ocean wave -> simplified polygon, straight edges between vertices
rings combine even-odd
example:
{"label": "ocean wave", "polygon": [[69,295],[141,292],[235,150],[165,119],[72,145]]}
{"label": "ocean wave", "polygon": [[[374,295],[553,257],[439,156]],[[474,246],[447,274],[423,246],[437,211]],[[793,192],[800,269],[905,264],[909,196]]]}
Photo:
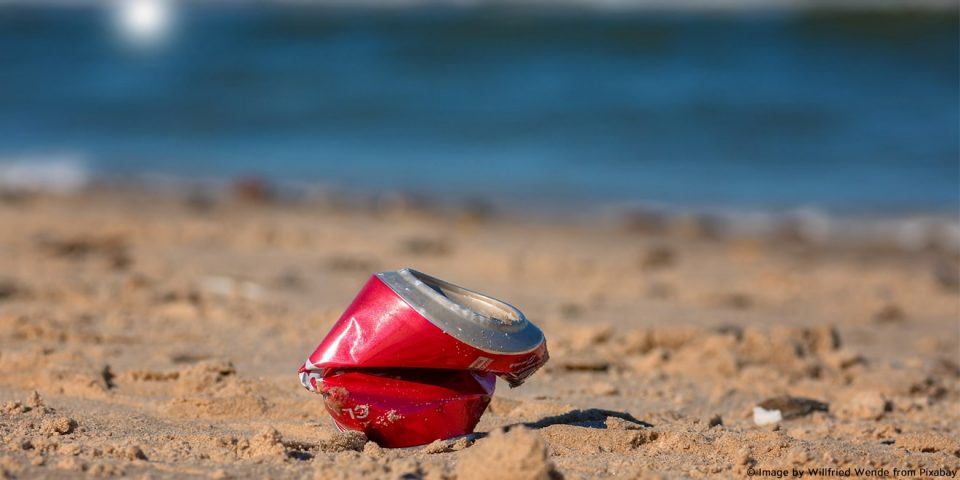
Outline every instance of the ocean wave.
{"label": "ocean wave", "polygon": [[65,194],[78,192],[86,187],[92,178],[82,155],[72,154],[54,154],[52,155],[28,155],[0,158],[0,190],[20,192],[41,192]]}

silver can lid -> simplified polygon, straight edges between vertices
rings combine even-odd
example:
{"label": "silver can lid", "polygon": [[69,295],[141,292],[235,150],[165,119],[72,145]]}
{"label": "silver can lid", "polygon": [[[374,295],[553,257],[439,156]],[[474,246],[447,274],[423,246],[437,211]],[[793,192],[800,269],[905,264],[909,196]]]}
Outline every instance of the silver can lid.
{"label": "silver can lid", "polygon": [[408,268],[396,271],[380,272],[376,276],[428,320],[449,335],[473,347],[486,352],[498,354],[523,354],[537,349],[544,341],[544,335],[538,327],[527,320],[521,311],[511,305],[496,299]]}

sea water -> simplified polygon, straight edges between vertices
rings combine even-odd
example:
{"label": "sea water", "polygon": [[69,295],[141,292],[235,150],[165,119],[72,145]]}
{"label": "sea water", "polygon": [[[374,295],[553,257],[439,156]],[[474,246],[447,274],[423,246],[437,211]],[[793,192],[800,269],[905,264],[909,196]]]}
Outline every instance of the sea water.
{"label": "sea water", "polygon": [[71,156],[96,175],[117,178],[155,173],[190,179],[258,175],[272,180],[327,184],[370,191],[406,191],[453,199],[494,199],[519,205],[579,206],[636,202],[777,209],[805,206],[840,211],[957,211],[960,200],[960,84],[956,11],[927,13],[809,12],[654,13],[641,10],[476,8],[321,9],[284,6],[218,6],[181,7],[168,39],[147,49],[124,44],[104,7],[0,7],[0,165]]}

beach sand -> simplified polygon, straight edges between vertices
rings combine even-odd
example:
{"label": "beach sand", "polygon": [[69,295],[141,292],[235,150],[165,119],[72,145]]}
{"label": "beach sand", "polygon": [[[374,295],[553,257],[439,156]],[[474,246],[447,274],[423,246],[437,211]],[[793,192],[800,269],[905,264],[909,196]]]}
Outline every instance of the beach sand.
{"label": "beach sand", "polygon": [[[960,468],[960,297],[957,255],[935,251],[839,247],[747,238],[714,239],[690,227],[656,233],[614,222],[579,223],[415,208],[399,201],[367,206],[326,201],[283,203],[261,201],[255,188],[238,201],[105,190],[62,196],[12,196],[0,202],[0,471],[5,477],[122,476],[141,478],[451,478],[742,477],[751,472],[814,468],[930,471]],[[512,303],[546,332],[551,362],[516,390],[501,383],[473,438],[392,451],[337,432],[318,397],[301,388],[295,371],[373,272],[411,267]],[[753,407],[770,398],[789,419],[760,427],[753,422]],[[829,411],[805,412],[802,402],[775,399],[786,395],[828,403]]]}

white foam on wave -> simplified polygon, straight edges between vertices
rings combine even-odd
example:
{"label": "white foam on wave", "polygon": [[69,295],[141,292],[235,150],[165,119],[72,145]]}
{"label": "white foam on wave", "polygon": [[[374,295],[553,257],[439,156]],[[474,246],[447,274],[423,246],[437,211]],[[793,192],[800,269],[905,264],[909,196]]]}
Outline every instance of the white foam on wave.
{"label": "white foam on wave", "polygon": [[78,192],[87,186],[91,180],[91,174],[85,164],[83,156],[74,154],[56,154],[31,156],[27,155],[12,157],[0,158],[0,190],[23,192],[41,192],[65,194]]}

